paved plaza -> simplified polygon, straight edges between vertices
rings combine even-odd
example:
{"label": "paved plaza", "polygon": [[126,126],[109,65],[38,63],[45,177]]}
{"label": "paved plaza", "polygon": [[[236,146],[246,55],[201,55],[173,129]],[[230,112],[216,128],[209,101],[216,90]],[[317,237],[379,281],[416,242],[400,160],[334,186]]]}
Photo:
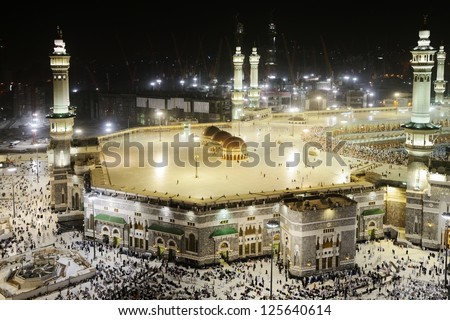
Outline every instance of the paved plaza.
{"label": "paved plaza", "polygon": [[[274,190],[303,189],[324,186],[332,187],[336,184],[349,183],[352,166],[360,163],[358,159],[342,155],[338,156],[326,150],[337,150],[335,144],[320,141],[326,133],[318,128],[339,125],[342,121],[358,123],[387,120],[396,115],[398,121],[408,118],[409,113],[396,114],[395,112],[375,113],[366,112],[352,115],[340,115],[322,116],[318,119],[311,115],[306,125],[296,124],[288,124],[286,119],[276,120],[234,123],[232,127],[222,129],[241,138],[247,143],[250,154],[248,160],[236,161],[227,161],[213,155],[207,155],[207,148],[200,145],[203,129],[175,131],[156,130],[131,134],[126,142],[122,136],[108,139],[103,145],[109,181],[115,188],[132,193],[150,194],[154,192],[170,195],[174,197],[187,196],[199,199],[217,199],[224,196],[231,197],[251,193],[270,192]],[[184,147],[173,147],[174,140],[185,143]],[[317,136],[316,140],[310,141],[313,136]],[[179,159],[178,163],[173,160]]]}

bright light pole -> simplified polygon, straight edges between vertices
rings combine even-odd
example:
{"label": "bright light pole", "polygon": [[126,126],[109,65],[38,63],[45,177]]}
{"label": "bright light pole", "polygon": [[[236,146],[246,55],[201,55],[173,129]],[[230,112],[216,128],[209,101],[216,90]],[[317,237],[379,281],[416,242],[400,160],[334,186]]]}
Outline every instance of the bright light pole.
{"label": "bright light pole", "polygon": [[97,259],[96,258],[96,229],[95,210],[95,199],[97,199],[97,195],[96,193],[92,193],[88,196],[91,200],[92,198],[92,210],[94,222],[93,225],[93,260]]}
{"label": "bright light pole", "polygon": [[161,141],[161,136],[162,124],[162,120],[161,120],[163,113],[162,111],[158,110],[156,113],[156,114],[159,119],[159,141]]}
{"label": "bright light pole", "polygon": [[13,183],[12,187],[13,187],[12,193],[13,209],[13,217],[16,218],[16,211],[15,194],[15,188],[18,184],[20,182],[15,182],[17,183]]}
{"label": "bright light pole", "polygon": [[199,156],[197,153],[194,157],[195,161],[195,170],[196,168],[195,173],[195,178],[198,178],[198,162]]}
{"label": "bright light pole", "polygon": [[39,163],[38,152],[38,148],[39,144],[34,145],[36,146],[36,173],[37,183],[39,183]]}
{"label": "bright light pole", "polygon": [[[33,146],[36,142],[36,135],[37,129],[34,128],[30,131],[32,131],[33,138],[32,142]],[[34,124],[33,124],[31,125],[36,125]]]}
{"label": "bright light pole", "polygon": [[274,236],[274,229],[279,227],[279,222],[275,220],[271,220],[266,223],[267,228],[271,229],[271,257],[270,276],[270,300],[274,299],[273,298],[273,256]]}
{"label": "bright light pole", "polygon": [[317,114],[319,120],[319,112],[320,110],[322,97],[321,96],[317,96],[316,98],[317,102]]}
{"label": "bright light pole", "polygon": [[[16,215],[16,211],[15,194],[15,189],[17,185],[18,185],[20,181],[16,181],[18,182],[13,183],[15,182],[12,183],[12,193],[13,211],[13,216],[15,219]],[[14,172],[18,169],[14,167],[15,168],[8,168],[8,172]]]}
{"label": "bright light pole", "polygon": [[444,282],[445,287],[447,290],[447,299],[450,300],[450,286],[448,285],[448,281],[447,277],[448,273],[448,238],[449,240],[448,233],[448,226],[449,226],[448,222],[450,219],[450,212],[444,212],[442,215],[445,221],[445,231],[444,235],[445,245],[445,266],[444,271],[445,269]]}

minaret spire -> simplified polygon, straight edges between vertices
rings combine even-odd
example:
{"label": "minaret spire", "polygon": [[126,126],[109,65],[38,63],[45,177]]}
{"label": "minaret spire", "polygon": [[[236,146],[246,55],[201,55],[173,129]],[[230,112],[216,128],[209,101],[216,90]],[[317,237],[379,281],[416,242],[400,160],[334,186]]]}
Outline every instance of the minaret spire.
{"label": "minaret spire", "polygon": [[244,62],[245,56],[242,54],[240,45],[236,47],[236,52],[233,56],[234,74],[234,82],[232,96],[232,119],[239,119],[242,112],[244,98],[243,83],[243,69],[242,67]]}
{"label": "minaret spire", "polygon": [[[402,125],[406,134],[405,148],[408,153],[408,162],[406,184],[406,189],[405,237],[414,244],[423,244],[424,227],[423,222],[425,218],[422,210],[417,209],[418,198],[423,200],[426,190],[430,188],[428,180],[430,157],[433,150],[435,141],[441,127],[431,122],[430,111],[431,89],[431,78],[436,50],[430,44],[430,32],[426,26],[427,18],[425,15],[424,20],[424,25],[419,32],[419,38],[417,46],[411,52],[412,56],[411,63],[413,70],[413,89],[411,121]],[[431,219],[428,215],[426,219]]]}
{"label": "minaret spire", "polygon": [[444,94],[446,87],[446,83],[448,82],[444,80],[444,75],[446,55],[443,44],[442,43],[439,49],[440,50],[436,53],[437,63],[437,70],[436,79],[434,83],[435,99],[435,104],[443,104],[444,102]]}
{"label": "minaret spire", "polygon": [[53,85],[53,111],[46,117],[49,118],[51,143],[47,151],[48,155],[49,171],[51,177],[52,201],[51,206],[57,211],[66,211],[68,204],[67,173],[71,164],[70,153],[70,149],[73,132],[74,120],[75,115],[70,107],[69,90],[69,77],[70,57],[67,53],[61,30],[58,25],[52,54],[50,56],[50,66],[52,71]]}
{"label": "minaret spire", "polygon": [[62,33],[62,29],[58,26],[57,27],[57,39],[63,39]]}
{"label": "minaret spire", "polygon": [[248,94],[249,99],[250,103],[250,107],[254,107],[258,108],[259,106],[260,93],[259,88],[258,73],[258,69],[260,57],[257,52],[257,48],[254,46],[252,49],[252,53],[249,57],[250,67],[250,88]]}

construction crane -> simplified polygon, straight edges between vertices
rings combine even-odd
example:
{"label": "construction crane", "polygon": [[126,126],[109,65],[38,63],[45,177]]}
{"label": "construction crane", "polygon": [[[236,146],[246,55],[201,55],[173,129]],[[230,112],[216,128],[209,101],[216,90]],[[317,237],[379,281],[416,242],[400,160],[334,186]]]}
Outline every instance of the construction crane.
{"label": "construction crane", "polygon": [[223,39],[221,38],[219,42],[219,46],[217,51],[215,61],[212,66],[210,70],[209,76],[211,80],[213,80],[217,79],[217,74],[220,67],[220,62],[222,50],[223,43]]}
{"label": "construction crane", "polygon": [[[289,75],[292,82],[293,83],[295,82],[295,78],[293,64],[293,57],[290,55],[286,39],[284,32],[282,35],[283,39],[285,52],[289,70]],[[294,49],[293,55],[295,54],[295,50]]]}
{"label": "construction crane", "polygon": [[132,89],[134,87],[135,79],[135,71],[136,73],[135,65],[132,72],[129,62],[125,53],[125,51],[119,38],[117,36],[117,39],[124,61],[126,67],[130,78],[130,84]]}
{"label": "construction crane", "polygon": [[171,33],[175,51],[176,55],[176,60],[178,65],[181,78],[185,78],[186,74],[186,69],[185,71],[181,60],[181,54],[178,47],[177,42],[177,41],[173,32]]}
{"label": "construction crane", "polygon": [[195,62],[196,73],[199,75],[199,80],[203,78],[201,76],[204,71],[205,75],[207,72],[207,62],[205,58],[205,54],[203,48],[203,37],[198,39],[199,41],[199,48]]}
{"label": "construction crane", "polygon": [[321,34],[320,38],[324,55],[324,60],[326,68],[327,73],[327,77],[332,79],[334,75],[334,73],[330,62],[326,45],[322,35]]}
{"label": "construction crane", "polygon": [[94,90],[98,90],[99,89],[98,84],[96,80],[96,78],[91,70],[88,65],[85,65],[85,68],[94,87]]}

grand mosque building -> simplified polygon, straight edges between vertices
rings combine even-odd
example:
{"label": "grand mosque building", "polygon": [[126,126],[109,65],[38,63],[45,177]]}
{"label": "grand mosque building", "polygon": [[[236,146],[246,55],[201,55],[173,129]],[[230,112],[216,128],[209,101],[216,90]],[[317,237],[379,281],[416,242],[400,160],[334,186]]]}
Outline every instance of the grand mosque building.
{"label": "grand mosque building", "polygon": [[[232,95],[233,119],[239,119],[243,113],[253,112],[257,120],[266,121],[258,130],[240,125],[237,133],[234,122],[213,123],[185,126],[164,126],[163,139],[160,127],[136,127],[82,142],[72,140],[75,115],[69,100],[69,57],[60,30],[50,57],[54,88],[54,107],[49,115],[51,140],[48,151],[52,191],[52,207],[60,213],[61,221],[78,215],[83,218],[85,236],[129,250],[160,256],[172,261],[200,266],[264,256],[275,254],[291,275],[298,276],[354,267],[357,242],[384,237],[386,216],[385,189],[354,175],[348,167],[342,168],[334,164],[326,168],[315,168],[299,163],[292,167],[287,165],[288,151],[269,163],[255,165],[255,159],[272,158],[275,148],[283,145],[283,137],[274,133],[267,119],[271,119],[270,109],[259,107],[258,70],[259,56],[255,47],[249,56],[250,76],[249,106],[243,106],[242,67],[245,57],[238,46],[233,56],[235,84]],[[425,28],[419,32],[419,44],[413,51],[411,64],[414,72],[412,121],[403,124],[409,157],[406,199],[406,211],[403,216],[406,241],[434,249],[441,248],[446,234],[442,212],[449,212],[449,184],[445,172],[430,172],[429,158],[440,130],[439,126],[430,121],[431,72],[436,54],[429,41],[430,31]],[[315,170],[322,170],[323,182],[314,187],[308,180]],[[272,149],[264,148],[266,132],[275,136]],[[434,86],[440,93],[445,85],[442,71]],[[326,156],[324,151],[306,153],[315,160]],[[174,141],[188,146],[178,153],[172,149]],[[304,146],[305,142],[294,136],[294,145]],[[440,63],[445,56],[442,46],[437,55]]]}

